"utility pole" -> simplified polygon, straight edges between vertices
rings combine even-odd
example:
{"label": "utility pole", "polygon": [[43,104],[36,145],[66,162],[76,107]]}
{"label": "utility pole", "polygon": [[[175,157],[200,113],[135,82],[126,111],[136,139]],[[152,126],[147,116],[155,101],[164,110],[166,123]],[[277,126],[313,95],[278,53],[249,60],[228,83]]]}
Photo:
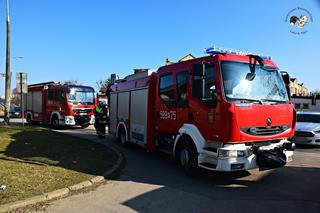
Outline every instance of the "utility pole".
{"label": "utility pole", "polygon": [[4,118],[4,123],[5,125],[9,125],[10,116],[9,113],[10,109],[11,93],[11,81],[10,62],[10,25],[9,6],[9,0],[7,0],[6,3],[7,14],[6,27],[6,64],[5,83],[5,102],[6,102]]}

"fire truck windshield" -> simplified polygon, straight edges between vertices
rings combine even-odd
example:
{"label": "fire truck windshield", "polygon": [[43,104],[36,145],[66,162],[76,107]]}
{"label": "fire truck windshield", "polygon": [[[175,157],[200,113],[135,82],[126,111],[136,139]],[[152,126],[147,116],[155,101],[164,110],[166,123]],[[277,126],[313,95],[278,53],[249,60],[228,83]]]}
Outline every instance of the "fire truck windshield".
{"label": "fire truck windshield", "polygon": [[246,77],[250,71],[249,64],[247,63],[233,62],[229,61],[225,61],[221,63],[222,76],[225,96],[227,101],[234,102],[265,104],[275,104],[286,103],[288,102],[288,98],[284,83],[277,69],[278,68],[268,69],[263,69],[258,65],[256,65],[255,73],[250,75],[252,78],[248,81]]}
{"label": "fire truck windshield", "polygon": [[68,93],[68,102],[71,103],[78,104],[76,103],[87,104],[94,104],[94,92],[93,88],[87,87],[70,87]]}

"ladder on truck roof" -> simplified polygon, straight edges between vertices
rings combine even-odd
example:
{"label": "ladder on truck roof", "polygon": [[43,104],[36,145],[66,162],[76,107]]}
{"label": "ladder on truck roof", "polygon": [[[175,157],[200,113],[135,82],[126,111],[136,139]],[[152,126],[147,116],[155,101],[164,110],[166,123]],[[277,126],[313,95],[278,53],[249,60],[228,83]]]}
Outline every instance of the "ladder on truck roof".
{"label": "ladder on truck roof", "polygon": [[123,80],[127,81],[132,80],[133,80],[149,76],[156,72],[158,70],[154,69],[135,69],[133,74],[126,76]]}
{"label": "ladder on truck roof", "polygon": [[51,82],[45,82],[34,84],[28,85],[28,87],[44,86],[48,85],[57,84],[53,81],[49,81]]}

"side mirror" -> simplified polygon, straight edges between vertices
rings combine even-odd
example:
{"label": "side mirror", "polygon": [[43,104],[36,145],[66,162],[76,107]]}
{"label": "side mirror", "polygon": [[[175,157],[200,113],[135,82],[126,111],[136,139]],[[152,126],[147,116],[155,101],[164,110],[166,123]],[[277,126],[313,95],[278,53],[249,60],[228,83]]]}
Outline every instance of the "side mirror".
{"label": "side mirror", "polygon": [[290,78],[289,74],[285,71],[280,71],[280,73],[285,84],[288,85],[290,84]]}
{"label": "side mirror", "polygon": [[256,74],[254,73],[247,73],[246,78],[246,80],[251,81],[255,78]]}
{"label": "side mirror", "polygon": [[285,84],[286,89],[289,100],[291,100],[290,84],[290,75],[285,71],[280,71],[280,73]]}
{"label": "side mirror", "polygon": [[210,87],[210,92],[213,94],[217,93],[216,92],[216,86],[214,85]]}
{"label": "side mirror", "polygon": [[205,76],[205,70],[203,64],[197,64],[193,65],[192,73],[191,71],[192,76],[201,76],[199,77]]}
{"label": "side mirror", "polygon": [[216,85],[213,85],[210,89],[210,93],[212,94],[213,102],[212,104],[214,108],[216,107],[218,102],[217,99],[217,92]]}

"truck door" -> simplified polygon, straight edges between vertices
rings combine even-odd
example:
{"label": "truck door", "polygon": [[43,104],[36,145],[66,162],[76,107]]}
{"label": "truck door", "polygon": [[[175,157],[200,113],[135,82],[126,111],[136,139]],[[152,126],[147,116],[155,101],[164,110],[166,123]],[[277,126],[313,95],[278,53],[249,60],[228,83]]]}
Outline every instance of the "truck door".
{"label": "truck door", "polygon": [[170,73],[164,74],[160,76],[159,81],[158,95],[159,99],[156,105],[156,114],[157,112],[156,121],[159,132],[166,133],[176,135],[178,131],[187,120],[188,114],[188,87],[189,71],[179,71],[181,72]]}
{"label": "truck door", "polygon": [[177,131],[175,122],[177,122],[177,112],[176,107],[177,103],[176,99],[174,83],[174,77],[173,73],[166,73],[161,75],[160,74],[158,85],[158,94],[155,94],[158,96],[156,106],[156,130],[160,133],[171,134],[175,134]]}
{"label": "truck door", "polygon": [[182,124],[188,123],[189,101],[188,103],[188,101],[189,93],[188,95],[189,85],[189,81],[190,71],[181,71],[183,72],[178,72],[175,77],[176,83],[177,98],[176,105],[176,112],[177,122],[173,123],[175,124],[175,129],[178,133],[178,130],[184,125]]}
{"label": "truck door", "polygon": [[197,64],[193,66],[192,77],[191,84],[192,82],[192,96],[190,102],[189,115],[190,123],[194,124],[199,130],[204,137],[211,140],[219,140],[221,136],[220,131],[221,126],[220,123],[220,117],[221,113],[219,112],[220,108],[217,98],[217,89],[218,89],[216,81],[217,77],[216,69],[213,63],[204,62],[201,64]]}
{"label": "truck door", "polygon": [[46,113],[48,97],[48,90],[43,90],[43,97],[42,102],[43,100],[42,114],[43,118],[42,116],[42,122],[46,123],[48,121],[48,117]]}

